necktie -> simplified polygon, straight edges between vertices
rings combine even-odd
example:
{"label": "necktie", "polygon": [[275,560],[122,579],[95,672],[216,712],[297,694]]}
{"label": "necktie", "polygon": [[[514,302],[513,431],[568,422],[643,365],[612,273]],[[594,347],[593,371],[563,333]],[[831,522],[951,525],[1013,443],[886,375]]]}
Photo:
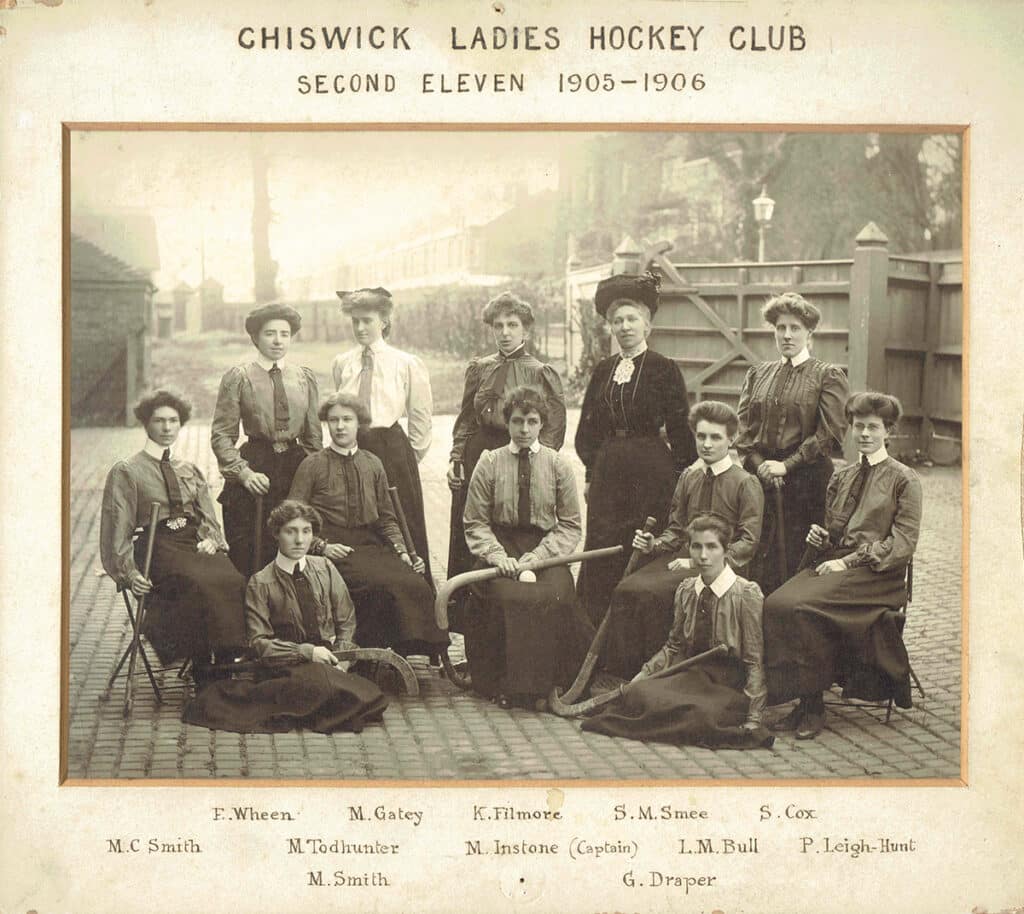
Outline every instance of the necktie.
{"label": "necktie", "polygon": [[782,396],[789,384],[794,369],[790,361],[786,359],[776,375],[768,392],[765,425],[766,423],[766,449],[771,451],[777,450],[784,413],[782,405]]}
{"label": "necktie", "polygon": [[702,481],[702,485],[698,509],[699,513],[704,514],[710,513],[712,508],[712,499],[715,480],[714,474],[711,468],[707,467]]}
{"label": "necktie", "polygon": [[522,528],[530,526],[531,522],[530,485],[531,476],[530,455],[529,449],[525,448],[518,452],[518,472],[517,476],[518,490],[518,510],[517,514],[518,526]]}
{"label": "necktie", "polygon": [[859,468],[840,514],[835,517],[832,528],[829,532],[832,544],[837,546],[841,541],[852,517],[858,507],[863,495],[867,480],[872,468],[867,459],[866,455],[862,455]]}
{"label": "necktie", "polygon": [[316,601],[308,578],[302,571],[296,562],[292,577],[301,614],[305,640],[309,643],[320,644],[323,640],[320,631],[316,608]]}
{"label": "necktie", "polygon": [[275,361],[269,373],[273,387],[274,401],[274,424],[275,432],[287,432],[289,428],[289,407],[281,370]]}
{"label": "necktie", "polygon": [[179,482],[170,463],[170,449],[165,449],[160,462],[160,467],[167,491],[170,508],[170,517],[174,519],[184,516],[183,505],[183,500]]}
{"label": "necktie", "polygon": [[710,649],[713,629],[712,621],[716,598],[713,591],[706,585],[698,598],[692,647],[690,655],[692,656]]}
{"label": "necktie", "polygon": [[369,347],[364,347],[362,355],[362,366],[359,378],[358,398],[368,412],[371,413],[371,406],[372,388],[374,365],[374,355],[373,350]]}

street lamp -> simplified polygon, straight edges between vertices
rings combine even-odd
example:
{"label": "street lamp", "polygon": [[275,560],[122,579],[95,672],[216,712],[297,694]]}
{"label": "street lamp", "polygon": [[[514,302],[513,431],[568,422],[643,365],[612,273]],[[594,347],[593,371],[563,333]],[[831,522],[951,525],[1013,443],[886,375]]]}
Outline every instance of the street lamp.
{"label": "street lamp", "polygon": [[761,194],[752,201],[755,220],[758,225],[759,238],[758,251],[758,262],[762,263],[765,259],[765,233],[771,221],[775,204],[774,200],[767,196],[766,185],[763,184]]}

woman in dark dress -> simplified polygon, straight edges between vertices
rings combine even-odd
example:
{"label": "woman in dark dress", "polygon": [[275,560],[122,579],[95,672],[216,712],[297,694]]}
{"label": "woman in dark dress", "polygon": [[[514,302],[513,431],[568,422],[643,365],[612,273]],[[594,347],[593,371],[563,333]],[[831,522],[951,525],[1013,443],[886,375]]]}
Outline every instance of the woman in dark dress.
{"label": "woman in dark dress", "polygon": [[452,492],[451,529],[447,571],[449,578],[471,569],[474,560],[465,540],[463,521],[466,488],[481,454],[486,450],[497,449],[510,442],[503,408],[505,393],[525,385],[540,391],[544,397],[547,414],[539,439],[541,444],[558,452],[564,442],[566,415],[561,379],[552,367],[541,362],[526,349],[534,319],[533,310],[528,303],[509,292],[504,292],[486,304],[481,318],[492,330],[498,352],[472,359],[467,367],[461,408],[453,429],[453,441],[447,479]]}
{"label": "woman in dark dress", "polygon": [[[259,557],[252,555],[256,496],[262,496],[267,514],[286,497],[295,471],[302,460],[322,447],[322,429],[317,417],[318,391],[314,372],[285,361],[293,338],[301,329],[301,317],[296,310],[281,304],[269,304],[256,309],[246,317],[245,328],[258,352],[254,361],[228,370],[221,381],[211,428],[211,445],[226,483],[220,497],[231,560],[242,574],[250,575],[274,558],[274,543],[265,537]],[[237,447],[240,423],[248,441]]]}
{"label": "woman in dark dress", "polygon": [[871,392],[852,395],[845,410],[861,459],[837,471],[828,485],[824,525],[811,524],[805,538],[814,556],[812,564],[767,597],[764,610],[765,658],[770,700],[774,705],[800,697],[800,704],[778,725],[778,729],[795,729],[798,739],[813,739],[824,727],[823,691],[840,682],[845,696],[879,702],[891,698],[901,707],[910,707],[909,662],[902,638],[900,621],[894,612],[906,603],[906,570],[916,548],[922,515],[922,487],[914,471],[888,455],[886,443],[903,411],[897,397]]}
{"label": "woman in dark dress", "polygon": [[[749,575],[768,594],[797,572],[805,534],[811,523],[822,523],[826,490],[833,471],[832,454],[840,450],[846,426],[843,409],[848,395],[848,381],[842,369],[809,356],[808,345],[822,315],[818,308],[794,292],[772,297],[761,310],[765,320],[773,326],[780,359],[749,368],[737,404],[741,431],[735,445],[746,470],[757,475],[766,489],[765,512],[760,545],[749,568]],[[772,488],[781,488],[785,521],[780,531]],[[779,568],[777,539],[780,533],[785,536],[787,568]]]}
{"label": "woman in dark dress", "polygon": [[338,660],[333,651],[354,647],[355,613],[346,585],[329,560],[307,554],[321,523],[319,514],[308,505],[288,499],[272,511],[266,526],[278,549],[275,559],[251,578],[245,591],[245,617],[250,646],[261,664],[252,681],[237,679],[211,682],[185,707],[184,722],[232,732],[283,732],[298,728],[319,732],[360,731],[366,723],[380,721],[388,702],[377,686],[362,677],[348,673],[348,662]]}
{"label": "woman in dark dress", "polygon": [[546,419],[546,398],[538,391],[524,386],[508,393],[503,408],[510,440],[507,445],[481,455],[470,483],[464,519],[467,542],[480,567],[495,566],[502,576],[471,587],[472,598],[464,608],[465,647],[474,689],[506,708],[516,704],[531,707],[556,685],[566,685],[573,678],[585,652],[589,625],[581,618],[568,565],[531,572],[535,580],[519,579],[525,564],[572,553],[580,540],[582,528],[574,474],[566,459],[537,440]]}
{"label": "woman in dark dress", "polygon": [[[756,584],[738,576],[726,562],[726,550],[733,536],[729,525],[714,515],[699,515],[687,528],[690,556],[699,574],[680,583],[675,596],[673,625],[665,645],[642,668],[620,700],[607,706],[592,718],[583,722],[582,729],[613,736],[723,748],[768,748],[774,740],[761,724],[766,695],[763,665],[762,617],[762,593]],[[681,661],[723,644],[729,649],[727,654],[658,679],[647,678]]]}
{"label": "woman in dark dress", "polygon": [[[148,435],[142,451],[114,465],[107,476],[102,503],[100,547],[102,565],[120,589],[129,588],[137,598],[153,591],[160,598],[147,615],[145,633],[163,662],[187,657],[194,658],[197,671],[206,670],[212,652],[218,662],[242,656],[246,643],[242,606],[245,581],[226,555],[228,548],[217,521],[214,507],[205,479],[197,467],[172,453],[181,428],[191,415],[191,405],[174,391],[158,390],[142,398],[134,412]],[[152,503],[160,504],[149,579],[142,574]],[[139,527],[145,528],[133,543],[133,532]]]}
{"label": "woman in dark dress", "polygon": [[[336,390],[358,399],[369,416],[369,423],[359,425],[359,447],[378,457],[383,465],[389,484],[397,489],[413,542],[410,546],[424,562],[424,573],[430,577],[430,560],[421,481],[418,466],[430,447],[432,434],[432,398],[429,376],[421,359],[388,344],[394,307],[391,293],[377,286],[349,292],[339,291],[342,311],[350,318],[358,347],[337,355],[331,367]],[[403,417],[407,422],[407,432],[399,423]]]}
{"label": "woman in dark dress", "polygon": [[[688,401],[684,381],[676,362],[647,348],[652,319],[657,310],[659,281],[651,272],[642,276],[617,275],[599,282],[595,296],[595,310],[608,321],[622,352],[598,363],[586,390],[575,440],[576,451],[586,468],[587,523],[585,548],[589,550],[619,544],[625,548],[621,555],[586,563],[579,572],[578,591],[592,622],[598,625],[624,572],[635,530],[642,527],[646,516],[655,516],[660,530],[666,525],[677,476],[697,458],[693,435],[688,425]],[[668,444],[659,435],[664,427]]]}

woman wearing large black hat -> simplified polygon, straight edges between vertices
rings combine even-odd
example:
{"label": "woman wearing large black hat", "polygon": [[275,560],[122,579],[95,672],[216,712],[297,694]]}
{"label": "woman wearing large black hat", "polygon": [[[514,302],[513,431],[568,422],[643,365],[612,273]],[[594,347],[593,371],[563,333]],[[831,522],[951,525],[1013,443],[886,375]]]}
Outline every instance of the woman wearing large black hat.
{"label": "woman wearing large black hat", "polygon": [[[273,560],[276,546],[266,537],[259,558],[252,555],[256,496],[263,496],[265,516],[286,497],[296,470],[304,457],[322,448],[322,429],[317,414],[319,397],[316,377],[311,369],[293,364],[286,359],[292,340],[301,328],[301,316],[294,308],[277,303],[260,306],[246,317],[245,328],[258,352],[254,360],[226,371],[220,385],[211,430],[211,445],[226,483],[221,496],[225,533],[233,564],[247,576]],[[238,447],[239,425],[248,440]]]}
{"label": "woman wearing large black hat", "polygon": [[696,459],[694,440],[687,422],[689,408],[684,380],[676,362],[648,348],[647,341],[658,305],[659,279],[654,275],[615,275],[598,283],[594,309],[609,322],[621,351],[597,364],[586,390],[575,440],[576,451],[586,468],[587,525],[586,550],[619,544],[625,547],[620,556],[586,563],[582,568],[577,588],[592,621],[599,622],[628,561],[629,544],[647,516],[657,517],[660,528],[666,524],[676,479],[681,471]]}

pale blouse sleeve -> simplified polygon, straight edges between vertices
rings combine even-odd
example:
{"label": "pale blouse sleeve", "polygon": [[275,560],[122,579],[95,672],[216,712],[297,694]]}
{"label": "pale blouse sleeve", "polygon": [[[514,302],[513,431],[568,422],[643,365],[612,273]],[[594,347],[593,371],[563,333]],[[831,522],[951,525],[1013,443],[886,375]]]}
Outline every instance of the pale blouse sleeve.
{"label": "pale blouse sleeve", "polygon": [[742,642],[741,649],[741,659],[746,671],[746,680],[744,691],[750,702],[747,715],[747,723],[760,724],[767,699],[767,690],[763,662],[763,629],[762,625],[763,595],[756,583],[748,582],[742,594],[739,617]]}
{"label": "pale blouse sleeve", "polygon": [[103,568],[120,589],[129,586],[131,579],[140,572],[135,565],[132,538],[136,525],[138,493],[135,480],[126,461],[120,461],[111,468],[106,480],[102,503],[100,537],[100,555]]}
{"label": "pale blouse sleeve", "polygon": [[241,456],[237,445],[241,420],[240,407],[241,387],[245,373],[239,366],[229,370],[223,375],[220,385],[211,426],[211,447],[217,459],[221,474],[227,480],[237,480],[244,483],[247,476],[251,475],[248,463]]}
{"label": "pale blouse sleeve", "polygon": [[408,356],[408,385],[406,409],[408,424],[408,437],[418,461],[422,461],[430,447],[432,436],[432,396],[429,375],[422,360],[415,356]]}
{"label": "pale blouse sleeve", "polygon": [[323,446],[323,429],[318,415],[319,405],[319,396],[318,385],[315,373],[307,368],[301,368],[307,382],[308,396],[306,414],[302,430],[299,436],[299,443],[308,454],[318,452]]}
{"label": "pale blouse sleeve", "polygon": [[491,527],[491,511],[494,500],[495,476],[495,451],[485,451],[478,461],[471,478],[464,513],[464,526],[466,543],[472,554],[494,564],[507,555],[504,548],[495,536]]}
{"label": "pale blouse sleeve", "polygon": [[578,544],[582,535],[582,522],[575,477],[567,461],[556,454],[553,457],[553,472],[555,480],[556,508],[556,526],[547,532],[533,552],[538,558],[542,559],[571,554]]}
{"label": "pale blouse sleeve", "polygon": [[199,518],[198,533],[200,540],[209,539],[215,543],[219,551],[228,552],[228,546],[218,522],[214,505],[207,482],[198,467],[190,465],[195,477],[196,490],[195,505]]}

